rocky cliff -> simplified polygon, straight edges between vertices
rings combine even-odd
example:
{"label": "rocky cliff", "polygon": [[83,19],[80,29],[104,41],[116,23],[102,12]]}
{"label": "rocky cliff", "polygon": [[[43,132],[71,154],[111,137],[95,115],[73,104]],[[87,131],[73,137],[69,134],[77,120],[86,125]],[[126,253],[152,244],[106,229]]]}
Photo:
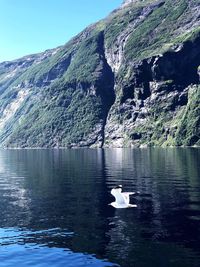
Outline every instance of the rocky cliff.
{"label": "rocky cliff", "polygon": [[126,0],[118,9],[113,11],[108,17],[87,28],[65,45],[39,54],[27,56],[18,60],[0,63],[0,147],[128,147],[152,145],[165,146],[187,146],[200,145],[200,88],[199,84],[200,64],[200,2],[196,0]]}

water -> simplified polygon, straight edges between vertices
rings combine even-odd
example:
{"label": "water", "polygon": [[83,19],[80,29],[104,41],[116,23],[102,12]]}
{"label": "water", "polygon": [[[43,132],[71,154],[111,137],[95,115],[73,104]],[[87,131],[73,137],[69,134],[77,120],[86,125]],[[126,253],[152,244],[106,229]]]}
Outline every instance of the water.
{"label": "water", "polygon": [[[72,266],[77,267],[83,266],[96,267],[108,266],[139,267],[200,267],[200,149],[189,148],[167,149],[104,149],[50,150],[0,150],[0,266],[12,267],[17,265],[21,267],[33,266],[42,267]],[[117,210],[107,204],[114,200],[110,194],[111,187],[121,183],[126,191],[141,191],[139,195],[131,197],[131,202],[138,205],[137,208]]]}

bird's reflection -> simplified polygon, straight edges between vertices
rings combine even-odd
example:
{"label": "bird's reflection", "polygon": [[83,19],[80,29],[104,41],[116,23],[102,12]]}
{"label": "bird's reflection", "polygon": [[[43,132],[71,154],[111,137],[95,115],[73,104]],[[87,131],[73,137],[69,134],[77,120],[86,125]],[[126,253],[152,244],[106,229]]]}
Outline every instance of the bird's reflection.
{"label": "bird's reflection", "polygon": [[[7,243],[18,243],[24,244],[33,243],[44,246],[61,248],[79,252],[94,254],[100,258],[106,258],[127,267],[129,262],[136,264],[140,255],[147,253],[146,257],[150,263],[159,266],[160,262],[155,263],[148,253],[148,249],[153,254],[158,249],[157,242],[179,242],[186,246],[194,249],[199,241],[200,232],[197,206],[200,201],[199,195],[200,189],[199,175],[200,171],[198,164],[200,157],[200,150],[168,149],[83,149],[79,150],[16,150],[0,151],[0,227],[10,229],[10,233],[15,231],[15,237],[6,239]],[[108,205],[114,200],[110,193],[112,188],[121,183],[126,191],[140,191],[139,195],[131,197],[131,203],[137,203],[137,209],[117,210]],[[166,258],[173,257],[173,250],[177,251],[179,258],[188,253],[184,249],[171,246],[164,249],[161,255]],[[164,243],[158,245],[163,247]],[[149,264],[143,266],[154,266]],[[183,243],[187,239],[187,244]]]}

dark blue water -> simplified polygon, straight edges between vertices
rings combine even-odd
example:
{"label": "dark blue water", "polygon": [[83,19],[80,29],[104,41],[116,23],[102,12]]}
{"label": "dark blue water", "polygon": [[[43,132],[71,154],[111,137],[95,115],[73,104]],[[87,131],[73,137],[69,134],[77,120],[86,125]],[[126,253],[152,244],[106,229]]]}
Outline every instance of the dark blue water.
{"label": "dark blue water", "polygon": [[[84,266],[100,267],[104,266],[143,267],[200,267],[200,149],[170,148],[166,149],[104,149],[50,150],[0,150],[0,267],[24,266],[44,267],[71,266],[77,267]],[[107,204],[114,200],[110,194],[111,188],[121,183],[126,191],[140,191],[141,193],[131,198],[131,202],[138,205],[137,208],[117,210]]]}

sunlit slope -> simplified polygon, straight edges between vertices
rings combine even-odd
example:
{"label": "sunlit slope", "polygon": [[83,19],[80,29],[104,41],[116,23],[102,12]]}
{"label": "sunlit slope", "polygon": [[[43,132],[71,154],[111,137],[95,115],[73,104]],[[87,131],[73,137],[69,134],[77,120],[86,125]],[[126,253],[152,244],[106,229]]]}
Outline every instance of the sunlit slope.
{"label": "sunlit slope", "polygon": [[199,81],[198,68],[200,64],[200,2],[191,0],[141,1],[127,1],[118,9],[112,12],[107,18],[90,26],[63,46],[34,55],[28,56],[14,61],[0,63],[0,142],[2,147],[93,147],[112,146],[116,147],[150,145],[199,145],[199,123],[200,119],[199,96]]}

